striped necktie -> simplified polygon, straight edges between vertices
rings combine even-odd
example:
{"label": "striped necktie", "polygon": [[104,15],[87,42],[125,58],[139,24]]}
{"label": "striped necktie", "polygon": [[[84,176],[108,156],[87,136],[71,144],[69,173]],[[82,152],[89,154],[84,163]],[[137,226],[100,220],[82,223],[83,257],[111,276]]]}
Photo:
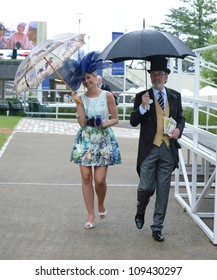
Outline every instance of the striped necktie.
{"label": "striped necktie", "polygon": [[158,98],[158,102],[163,111],[164,111],[164,100],[162,94],[164,94],[160,91],[159,93],[158,91],[159,97]]}

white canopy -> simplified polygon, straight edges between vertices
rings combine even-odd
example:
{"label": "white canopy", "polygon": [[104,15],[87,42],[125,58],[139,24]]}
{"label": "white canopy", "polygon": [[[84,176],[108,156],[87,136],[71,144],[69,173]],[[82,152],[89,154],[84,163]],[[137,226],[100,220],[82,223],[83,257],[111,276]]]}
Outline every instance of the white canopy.
{"label": "white canopy", "polygon": [[[207,86],[199,90],[199,94],[198,98],[203,97],[202,99],[207,99],[216,100],[217,94],[217,88],[211,87],[212,86]],[[181,90],[181,95],[185,97],[194,97],[194,92],[190,91],[189,89],[185,89],[185,88]]]}

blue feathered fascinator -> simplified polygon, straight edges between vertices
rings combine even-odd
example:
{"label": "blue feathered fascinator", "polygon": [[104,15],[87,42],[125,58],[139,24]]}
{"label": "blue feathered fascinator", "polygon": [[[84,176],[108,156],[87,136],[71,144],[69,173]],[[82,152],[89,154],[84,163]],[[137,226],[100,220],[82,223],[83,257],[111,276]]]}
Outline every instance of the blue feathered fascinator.
{"label": "blue feathered fascinator", "polygon": [[111,66],[111,62],[101,61],[96,61],[98,57],[101,53],[96,51],[93,51],[84,56],[80,61],[78,61],[71,59],[66,60],[63,64],[63,72],[66,76],[64,78],[67,83],[72,89],[73,91],[77,91],[81,85],[82,79],[85,73],[91,73],[97,71],[97,69],[103,69],[107,68]]}

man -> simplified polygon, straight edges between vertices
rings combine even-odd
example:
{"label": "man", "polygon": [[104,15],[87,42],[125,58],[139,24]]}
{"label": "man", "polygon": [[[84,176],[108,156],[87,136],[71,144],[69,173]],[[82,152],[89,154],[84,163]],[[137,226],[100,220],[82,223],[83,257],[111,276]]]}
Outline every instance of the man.
{"label": "man", "polygon": [[[137,212],[135,218],[135,222],[138,229],[142,229],[144,223],[145,211],[151,197],[156,189],[156,197],[155,206],[151,228],[153,238],[157,241],[165,241],[162,233],[163,225],[166,213],[170,188],[171,175],[175,168],[178,168],[178,148],[180,148],[177,139],[181,137],[185,124],[185,120],[182,115],[182,111],[181,97],[180,93],[172,89],[167,88],[163,85],[167,82],[170,71],[167,67],[167,60],[163,57],[154,57],[151,61],[151,68],[149,71],[152,84],[152,88],[141,92],[136,95],[134,105],[134,110],[130,117],[130,124],[134,127],[140,125],[140,134],[137,161],[137,170],[140,180],[137,191]],[[176,127],[167,134],[164,133],[164,121],[171,117],[176,121]]]}
{"label": "man", "polygon": [[103,84],[102,81],[102,76],[98,75],[97,77],[98,87],[103,90],[111,92],[110,86],[106,84]]}
{"label": "man", "polygon": [[97,77],[98,87],[102,89],[103,90],[108,91],[112,93],[114,97],[116,105],[118,105],[118,100],[116,95],[114,95],[116,94],[112,92],[109,85],[105,84],[102,83],[102,76],[98,75]]}

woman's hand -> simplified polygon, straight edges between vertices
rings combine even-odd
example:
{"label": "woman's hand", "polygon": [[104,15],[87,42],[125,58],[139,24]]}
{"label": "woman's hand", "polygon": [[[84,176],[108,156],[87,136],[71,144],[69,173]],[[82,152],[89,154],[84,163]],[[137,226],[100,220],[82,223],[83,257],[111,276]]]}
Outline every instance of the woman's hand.
{"label": "woman's hand", "polygon": [[73,92],[71,94],[73,99],[76,104],[82,103],[81,102],[81,98],[77,96],[77,93]]}

